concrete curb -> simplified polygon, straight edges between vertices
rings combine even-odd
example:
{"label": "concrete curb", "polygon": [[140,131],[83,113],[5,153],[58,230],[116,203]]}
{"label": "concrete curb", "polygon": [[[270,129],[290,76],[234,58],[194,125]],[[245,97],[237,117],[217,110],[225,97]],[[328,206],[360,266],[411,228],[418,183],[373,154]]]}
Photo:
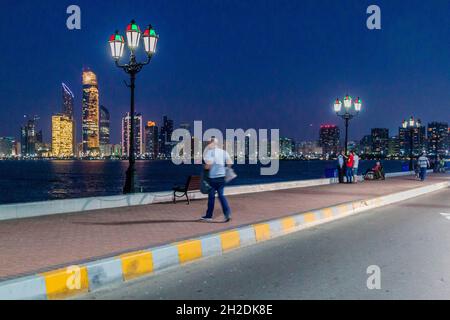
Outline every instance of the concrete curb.
{"label": "concrete curb", "polygon": [[102,289],[113,284],[117,284],[150,275],[154,272],[181,265],[203,258],[220,255],[228,251],[265,241],[310,227],[390,204],[402,201],[446,188],[450,186],[450,182],[441,182],[435,184],[367,200],[355,201],[313,211],[299,214],[252,225],[240,227],[222,232],[154,248],[129,253],[119,256],[48,272],[28,277],[16,279],[0,283],[0,300],[9,300],[46,299],[51,300],[68,298]]}

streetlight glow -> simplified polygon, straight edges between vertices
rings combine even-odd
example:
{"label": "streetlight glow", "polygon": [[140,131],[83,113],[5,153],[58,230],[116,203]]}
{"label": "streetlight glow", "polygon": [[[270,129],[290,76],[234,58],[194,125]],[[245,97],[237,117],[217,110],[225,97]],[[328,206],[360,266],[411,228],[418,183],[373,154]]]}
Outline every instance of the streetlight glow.
{"label": "streetlight glow", "polygon": [[348,94],[344,99],[344,107],[347,109],[351,108],[352,104],[352,96],[351,98]]}
{"label": "streetlight glow", "polygon": [[355,100],[354,105],[355,107],[355,111],[360,112],[362,107],[362,102],[360,98],[359,97]]}
{"label": "streetlight glow", "polygon": [[141,31],[139,27],[135,22],[133,19],[129,25],[128,25],[126,30],[126,34],[128,45],[131,50],[133,50],[138,49],[141,36]]}
{"label": "streetlight glow", "polygon": [[145,50],[149,56],[155,54],[158,41],[159,37],[156,33],[156,32],[151,25],[144,31],[142,38],[143,37],[144,46]]}
{"label": "streetlight glow", "polygon": [[339,112],[341,111],[342,106],[342,102],[338,99],[337,98],[334,104],[334,111],[338,113]]}
{"label": "streetlight glow", "polygon": [[118,60],[123,56],[124,48],[125,44],[124,37],[119,34],[117,30],[116,33],[112,35],[111,35],[109,43],[110,45],[111,53],[112,57],[116,60]]}

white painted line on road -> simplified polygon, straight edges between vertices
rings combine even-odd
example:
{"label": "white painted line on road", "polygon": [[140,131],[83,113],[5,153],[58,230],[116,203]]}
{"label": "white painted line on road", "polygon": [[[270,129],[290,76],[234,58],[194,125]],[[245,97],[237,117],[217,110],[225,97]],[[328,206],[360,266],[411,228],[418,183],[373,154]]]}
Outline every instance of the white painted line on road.
{"label": "white painted line on road", "polygon": [[450,220],[450,213],[440,213],[440,215],[444,216],[447,220]]}

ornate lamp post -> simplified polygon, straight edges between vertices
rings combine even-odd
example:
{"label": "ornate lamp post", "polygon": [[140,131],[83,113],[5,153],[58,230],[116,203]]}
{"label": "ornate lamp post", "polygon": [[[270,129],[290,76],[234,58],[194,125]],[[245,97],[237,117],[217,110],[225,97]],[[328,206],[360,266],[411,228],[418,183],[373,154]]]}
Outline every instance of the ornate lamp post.
{"label": "ornate lamp post", "polygon": [[[334,110],[338,116],[344,119],[345,123],[345,154],[347,154],[348,144],[348,133],[349,121],[359,114],[361,110],[362,106],[362,100],[358,97],[354,102],[352,98],[347,94],[343,101],[336,99],[334,106]],[[344,108],[341,106],[344,105]]]}
{"label": "ornate lamp post", "polygon": [[[110,38],[109,42],[112,56],[115,61],[116,66],[122,69],[128,74],[130,75],[130,85],[126,85],[131,89],[130,118],[129,147],[129,167],[126,173],[126,178],[125,185],[123,190],[124,194],[136,193],[138,189],[137,187],[138,183],[136,174],[135,163],[135,146],[134,142],[135,132],[134,133],[135,127],[134,119],[135,111],[135,84],[136,76],[145,65],[149,64],[152,58],[155,53],[159,37],[151,25],[142,33],[138,25],[133,20],[126,28],[127,45],[130,52],[129,63],[122,65],[118,62],[123,55],[125,44],[124,37],[119,34],[117,30]],[[144,63],[137,62],[135,53],[139,46],[142,37],[144,48],[147,54],[147,59]]]}
{"label": "ornate lamp post", "polygon": [[415,129],[420,127],[421,125],[421,121],[419,120],[415,120],[413,116],[408,120],[404,120],[402,124],[402,125],[404,129],[408,129],[410,142],[409,140],[409,155],[410,159],[409,164],[409,170],[413,172],[413,138]]}

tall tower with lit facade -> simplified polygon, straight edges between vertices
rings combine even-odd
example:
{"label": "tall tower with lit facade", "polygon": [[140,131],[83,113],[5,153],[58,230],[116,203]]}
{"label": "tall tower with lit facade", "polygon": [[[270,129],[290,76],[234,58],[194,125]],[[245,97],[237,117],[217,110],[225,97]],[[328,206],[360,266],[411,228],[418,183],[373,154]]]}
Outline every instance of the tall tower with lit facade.
{"label": "tall tower with lit facade", "polygon": [[411,147],[411,131],[412,133],[412,150],[414,156],[419,156],[426,148],[426,133],[425,126],[421,125],[420,126],[413,128],[412,132],[409,128],[399,127],[399,146],[401,155],[409,155],[409,151]]}
{"label": "tall tower with lit facade", "polygon": [[428,151],[430,155],[436,156],[443,155],[447,155],[449,150],[448,141],[448,136],[449,128],[448,123],[444,122],[432,122],[428,124]]}
{"label": "tall tower with lit facade", "polygon": [[371,131],[372,153],[378,156],[385,156],[388,154],[389,144],[389,129],[385,128],[373,128]]}
{"label": "tall tower with lit facade", "polygon": [[33,118],[29,118],[25,125],[21,129],[21,155],[25,157],[31,157],[36,156],[37,152],[37,148],[36,147],[37,143],[42,142],[42,132],[40,131],[38,132],[36,128],[39,117],[35,115]]}
{"label": "tall tower with lit facade", "polygon": [[99,118],[99,94],[97,76],[91,70],[84,70],[82,77],[83,90],[82,107],[82,122],[83,152],[84,156],[90,155],[95,156],[100,154],[99,145],[100,147]]}
{"label": "tall tower with lit facade", "polygon": [[63,99],[62,113],[73,119],[74,117],[74,95],[67,85],[63,83],[62,84],[62,101]]}
{"label": "tall tower with lit facade", "polygon": [[73,139],[74,123],[72,119],[68,116],[64,114],[59,114],[52,116],[52,156],[55,157],[62,158],[73,157],[74,155],[73,149],[74,143]]}
{"label": "tall tower with lit facade", "polygon": [[323,154],[327,154],[334,155],[339,152],[340,140],[340,130],[338,126],[334,125],[330,125],[326,124],[327,125],[321,125],[319,134],[320,138],[319,142],[321,147],[323,148]]}
{"label": "tall tower with lit facade", "polygon": [[76,129],[74,113],[74,95],[68,86],[64,83],[62,83],[62,114],[65,115],[71,119],[73,123],[72,128],[72,133],[73,135],[72,140],[72,144],[73,154],[76,154]]}
{"label": "tall tower with lit facade", "polygon": [[99,128],[100,132],[100,151],[102,156],[111,156],[112,154],[112,146],[110,143],[110,115],[109,111],[105,106],[101,105],[100,108],[100,118],[99,116],[100,122]]}
{"label": "tall tower with lit facade", "polygon": [[156,159],[158,156],[158,127],[157,127],[155,122],[153,121],[148,121],[145,127],[145,151],[146,155],[152,159]]}
{"label": "tall tower with lit facade", "polygon": [[159,134],[160,136],[159,141],[160,139],[159,152],[160,154],[167,158],[171,157],[172,148],[176,144],[171,141],[172,134],[174,130],[174,121],[170,119],[166,116],[164,116],[163,119],[163,125],[160,129]]}
{"label": "tall tower with lit facade", "polygon": [[106,145],[110,144],[110,114],[107,108],[102,105],[100,107],[100,145]]}
{"label": "tall tower with lit facade", "polygon": [[[139,156],[144,154],[143,131],[142,115],[140,114],[135,114],[134,119],[134,126],[135,130],[134,135],[134,140],[135,155]],[[122,154],[129,156],[130,131],[131,127],[130,117],[130,113],[127,112],[126,115],[122,119]]]}

